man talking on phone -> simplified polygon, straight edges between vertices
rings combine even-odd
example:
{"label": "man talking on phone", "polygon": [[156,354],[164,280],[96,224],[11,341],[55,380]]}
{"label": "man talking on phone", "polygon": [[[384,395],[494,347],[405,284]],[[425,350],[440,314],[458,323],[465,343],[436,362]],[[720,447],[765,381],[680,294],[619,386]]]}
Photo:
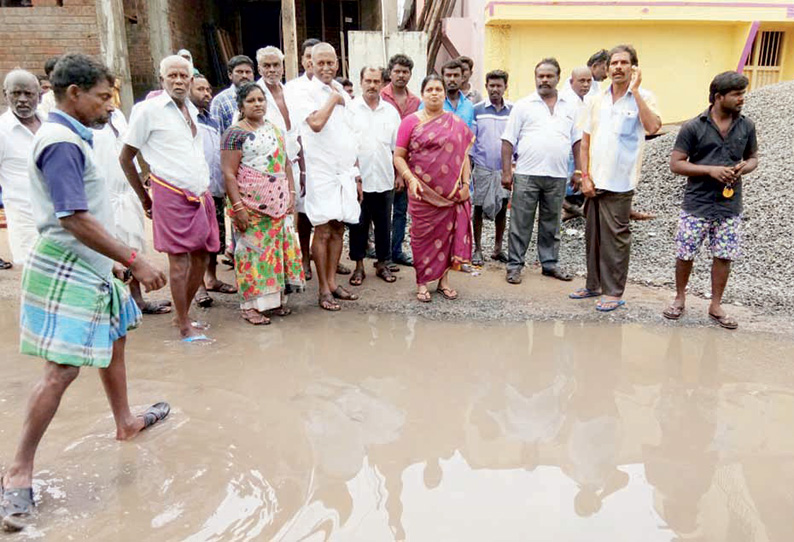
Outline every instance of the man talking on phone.
{"label": "man talking on phone", "polygon": [[631,45],[618,45],[609,52],[608,69],[611,84],[588,102],[580,149],[582,170],[581,175],[581,192],[585,196],[587,275],[585,287],[570,294],[571,299],[601,298],[596,305],[596,310],[610,312],[624,305],[623,295],[628,274],[631,240],[629,225],[633,195],[639,179],[646,135],[655,134],[663,126],[654,95],[641,87],[642,77],[636,51]]}

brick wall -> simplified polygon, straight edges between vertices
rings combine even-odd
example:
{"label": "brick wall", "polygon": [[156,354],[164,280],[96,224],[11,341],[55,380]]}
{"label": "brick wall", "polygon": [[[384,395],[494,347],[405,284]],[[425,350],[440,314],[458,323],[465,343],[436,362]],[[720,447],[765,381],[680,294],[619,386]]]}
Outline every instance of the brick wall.
{"label": "brick wall", "polygon": [[129,62],[134,96],[136,101],[142,98],[150,90],[159,88],[159,82],[151,53],[149,41],[149,34],[148,13],[145,0],[124,0],[124,8],[125,14],[135,16],[135,22],[128,18],[125,23],[126,29]]}
{"label": "brick wall", "polygon": [[47,58],[69,52],[79,52],[96,56],[100,55],[100,44],[97,32],[96,9],[94,0],[64,0],[62,7],[42,7],[43,1],[34,2],[38,6],[30,7],[0,8],[0,34],[2,41],[0,48],[0,80],[12,69],[19,67],[40,75],[44,74],[43,65]]}
{"label": "brick wall", "polygon": [[214,1],[206,0],[169,0],[169,21],[172,45],[174,52],[184,48],[189,50],[192,54],[195,66],[200,72],[207,73],[210,68],[203,25],[217,20],[217,14]]}

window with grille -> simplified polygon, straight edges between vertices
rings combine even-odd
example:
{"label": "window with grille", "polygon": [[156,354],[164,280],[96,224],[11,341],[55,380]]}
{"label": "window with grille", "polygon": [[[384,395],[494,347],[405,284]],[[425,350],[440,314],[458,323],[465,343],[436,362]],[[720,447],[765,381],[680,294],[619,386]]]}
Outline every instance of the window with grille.
{"label": "window with grille", "polygon": [[756,36],[744,71],[750,80],[750,88],[758,88],[779,82],[781,78],[781,66],[783,50],[783,43],[786,36],[784,31],[761,31]]}

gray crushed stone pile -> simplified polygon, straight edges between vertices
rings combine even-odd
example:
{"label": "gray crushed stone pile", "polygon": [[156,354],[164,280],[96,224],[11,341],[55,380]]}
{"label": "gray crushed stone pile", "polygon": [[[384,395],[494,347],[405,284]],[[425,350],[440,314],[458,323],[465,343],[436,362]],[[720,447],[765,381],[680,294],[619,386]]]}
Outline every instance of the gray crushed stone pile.
{"label": "gray crushed stone pile", "polygon": [[[742,230],[743,257],[734,263],[724,301],[794,315],[794,169],[794,81],[765,87],[749,93],[743,113],[756,123],[759,142],[759,168],[744,179],[744,220]],[[634,209],[657,214],[656,220],[632,223],[633,241],[629,278],[631,282],[674,289],[675,237],[686,178],[672,174],[669,169],[669,158],[676,136],[674,131],[647,142],[641,180],[634,198]],[[582,219],[574,219],[563,224],[560,263],[562,267],[581,276],[585,275],[584,223]],[[688,293],[709,298],[711,258],[705,244],[697,258]],[[483,252],[490,255],[493,239],[493,222],[486,222],[483,234]],[[527,263],[537,263],[534,231],[532,244],[527,253]]]}

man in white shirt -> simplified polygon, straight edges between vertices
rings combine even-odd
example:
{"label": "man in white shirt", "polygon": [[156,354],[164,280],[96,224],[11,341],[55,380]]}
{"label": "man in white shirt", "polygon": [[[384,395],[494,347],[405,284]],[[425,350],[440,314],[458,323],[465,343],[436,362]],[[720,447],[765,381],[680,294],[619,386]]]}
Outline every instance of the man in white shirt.
{"label": "man in white shirt", "polygon": [[[42,92],[38,109],[39,114],[46,120],[46,118],[50,111],[56,107],[55,99],[53,91],[51,89],[45,92]],[[46,78],[49,80],[56,64],[60,57],[55,56],[49,58],[45,61],[44,68]]]}
{"label": "man in white shirt", "polygon": [[391,255],[391,213],[394,185],[393,153],[396,141],[396,135],[401,122],[400,115],[394,107],[379,96],[383,83],[383,68],[366,67],[361,70],[361,96],[354,99],[350,106],[354,130],[357,138],[359,167],[361,171],[363,197],[359,223],[350,227],[350,258],[357,263],[350,280],[351,285],[360,286],[365,278],[364,263],[367,247],[370,224],[374,225],[376,256],[376,275],[388,283],[393,283],[396,279],[387,265]]}
{"label": "man in white shirt", "polygon": [[[300,147],[300,132],[305,114],[304,109],[308,103],[306,93],[313,77],[311,58],[311,49],[321,41],[311,38],[304,41],[302,45],[302,52],[301,63],[304,73],[300,76],[288,82],[284,86],[285,99],[291,118],[295,116],[294,127]],[[311,236],[313,228],[311,222],[305,213],[305,202],[306,170],[302,150],[298,163],[300,170],[299,174],[293,176],[296,183],[296,210],[298,214],[297,227],[303,260],[304,272],[307,280],[311,280],[312,276],[311,265]],[[268,114],[272,109],[268,107]],[[296,158],[290,155],[291,160]]]}
{"label": "man in white shirt", "polygon": [[350,97],[334,79],[338,68],[337,54],[330,44],[320,43],[312,48],[312,63],[314,76],[306,96],[305,116],[301,115],[304,125],[301,129],[301,134],[307,173],[305,208],[307,216],[315,228],[311,251],[317,271],[319,283],[319,304],[324,310],[337,311],[341,309],[336,299],[355,301],[358,297],[337,284],[335,276],[342,251],[345,223],[357,223],[360,215],[361,178],[358,173],[356,153],[357,147],[353,132],[349,107]]}
{"label": "man in white shirt", "polygon": [[9,109],[0,117],[0,185],[5,207],[12,262],[18,266],[24,263],[38,236],[31,205],[30,179],[28,169],[28,161],[31,153],[34,135],[42,124],[42,119],[37,113],[40,89],[38,79],[32,73],[22,70],[13,70],[4,78],[3,89],[4,97]]}
{"label": "man in white shirt", "polygon": [[[535,68],[536,92],[516,103],[512,110],[502,138],[502,183],[505,188],[513,188],[509,234],[506,280],[512,284],[520,284],[525,255],[530,242],[536,213],[539,207],[537,248],[543,275],[566,281],[572,280],[571,276],[558,268],[562,204],[568,175],[568,159],[572,148],[575,158],[578,154],[581,134],[577,126],[578,106],[571,98],[557,92],[561,70],[558,62],[551,57],[540,61]],[[517,154],[515,174],[511,171],[512,155]]]}
{"label": "man in white shirt", "polygon": [[603,295],[595,309],[604,312],[612,311],[625,304],[622,298],[627,280],[631,242],[630,219],[632,198],[640,177],[646,134],[655,134],[662,126],[654,94],[640,88],[642,79],[636,51],[631,45],[618,45],[609,52],[609,75],[613,83],[587,103],[587,115],[584,124],[581,148],[582,192],[587,199],[585,203],[587,260],[587,285],[569,295],[574,299],[583,299]]}
{"label": "man in white shirt", "polygon": [[[203,141],[198,126],[198,111],[189,99],[189,90],[192,79],[192,64],[181,56],[173,55],[162,60],[160,68],[160,77],[164,92],[157,97],[138,103],[132,110],[129,127],[120,159],[126,177],[140,199],[147,215],[153,220],[154,249],[168,254],[171,292],[176,313],[176,320],[182,339],[187,342],[209,340],[189,317],[190,304],[202,282],[208,263],[208,255],[219,250],[219,235],[215,207],[210,191],[210,173],[204,154]],[[152,197],[146,192],[133,162],[138,151],[149,165]]]}

